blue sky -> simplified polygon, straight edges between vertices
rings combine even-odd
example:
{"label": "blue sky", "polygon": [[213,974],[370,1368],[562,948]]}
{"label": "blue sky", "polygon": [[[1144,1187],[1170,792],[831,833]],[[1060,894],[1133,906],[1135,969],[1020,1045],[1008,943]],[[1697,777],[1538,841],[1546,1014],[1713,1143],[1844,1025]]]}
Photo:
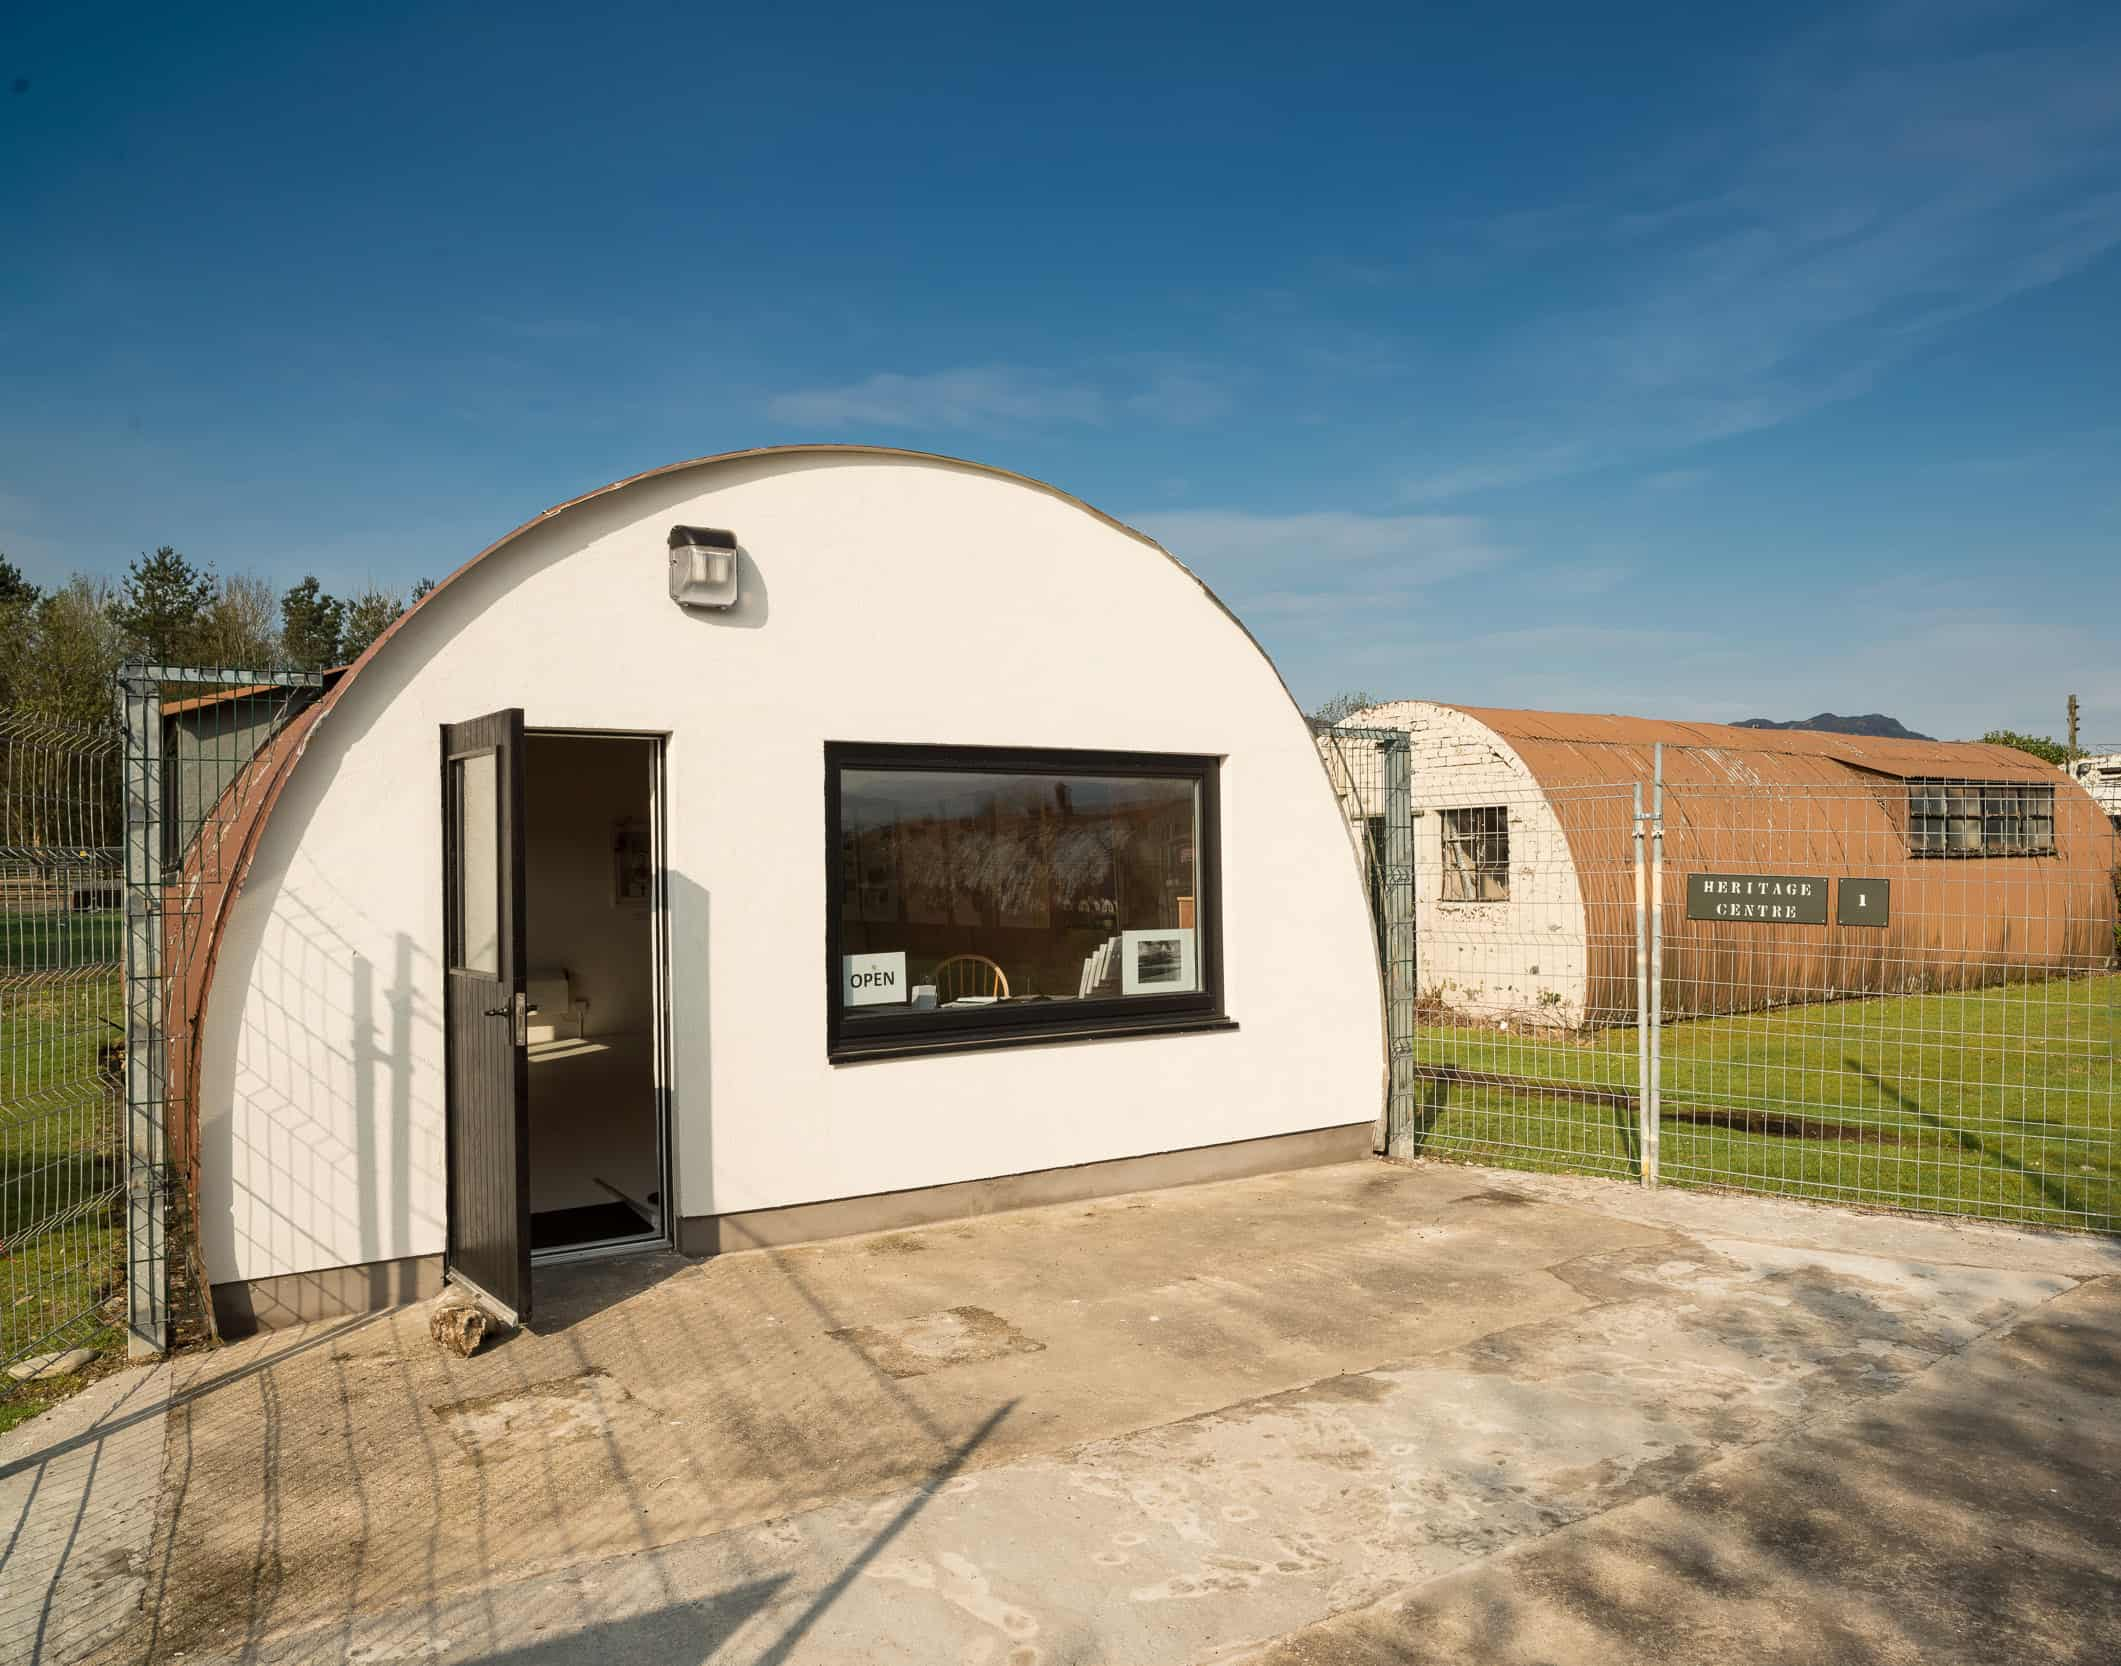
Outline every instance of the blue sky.
{"label": "blue sky", "polygon": [[976,457],[1051,480],[1159,536],[1233,603],[1308,702],[1337,690],[1704,718],[1882,709],[1935,734],[2059,728],[2064,695],[2081,695],[2089,733],[2121,741],[2121,20],[2114,6],[1892,0],[1867,7],[1479,6],[1240,10],[659,7],[46,9],[0,39],[0,547],[39,578],[106,571],[156,542],[285,584],[310,569],[341,590],[440,572],[551,502],[659,462],[747,445],[809,439],[876,441]]}

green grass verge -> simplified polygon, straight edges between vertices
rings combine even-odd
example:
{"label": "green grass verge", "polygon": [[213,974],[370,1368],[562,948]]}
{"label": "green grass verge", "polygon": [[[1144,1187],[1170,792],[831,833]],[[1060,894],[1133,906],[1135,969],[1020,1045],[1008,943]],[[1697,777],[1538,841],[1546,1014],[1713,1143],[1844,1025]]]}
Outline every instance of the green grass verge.
{"label": "green grass verge", "polygon": [[[122,981],[115,970],[87,962],[61,978],[0,976],[0,1359],[81,1346],[122,1357],[123,1252],[119,1110],[116,1091],[101,1075],[122,1005]],[[18,1385],[0,1376],[0,1429],[79,1386],[79,1378]]]}
{"label": "green grass verge", "polygon": [[0,978],[59,971],[87,971],[99,966],[117,967],[123,954],[124,915],[120,909],[76,912],[45,912],[16,915],[0,914]]}
{"label": "green grass verge", "polygon": [[[2117,1018],[2121,1018],[2121,977],[2042,979],[1968,992],[1815,1004],[1667,1025],[1662,1032],[1660,1172],[1664,1181],[2065,1227],[2121,1231],[2121,1157],[2117,1157]],[[1632,1027],[1574,1036],[1427,1022],[1417,1034],[1418,1146],[1426,1154],[1515,1167],[1629,1175],[1636,1173],[1636,1036]]]}

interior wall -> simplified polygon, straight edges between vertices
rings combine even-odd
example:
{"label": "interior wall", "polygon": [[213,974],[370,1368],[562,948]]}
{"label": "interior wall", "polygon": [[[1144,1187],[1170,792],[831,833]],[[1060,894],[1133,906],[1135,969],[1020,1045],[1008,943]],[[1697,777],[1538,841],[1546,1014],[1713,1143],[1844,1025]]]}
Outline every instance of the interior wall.
{"label": "interior wall", "polygon": [[615,902],[614,841],[621,819],[646,827],[650,813],[650,741],[534,734],[527,738],[525,789],[528,966],[533,977],[564,969],[572,976],[576,997],[589,999],[588,1032],[595,1036],[647,1031],[652,1027],[651,901]]}

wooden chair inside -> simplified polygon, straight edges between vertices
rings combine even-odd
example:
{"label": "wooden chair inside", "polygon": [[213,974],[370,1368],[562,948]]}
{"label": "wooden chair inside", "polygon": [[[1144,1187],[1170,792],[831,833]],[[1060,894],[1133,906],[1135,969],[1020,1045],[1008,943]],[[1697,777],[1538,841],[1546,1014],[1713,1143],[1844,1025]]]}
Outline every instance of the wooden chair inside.
{"label": "wooden chair inside", "polygon": [[927,979],[936,987],[938,1005],[968,996],[1002,998],[1009,995],[1008,979],[999,964],[985,956],[974,954],[959,954],[947,958],[936,967]]}

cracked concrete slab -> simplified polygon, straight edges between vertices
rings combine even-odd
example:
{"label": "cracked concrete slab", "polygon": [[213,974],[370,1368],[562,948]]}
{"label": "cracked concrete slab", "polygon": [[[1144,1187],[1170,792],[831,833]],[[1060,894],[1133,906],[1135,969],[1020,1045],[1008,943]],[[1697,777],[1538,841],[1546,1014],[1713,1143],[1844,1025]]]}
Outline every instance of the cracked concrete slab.
{"label": "cracked concrete slab", "polygon": [[[2087,1361],[2121,1358],[2121,1320],[2095,1305],[2053,1346],[2047,1315],[2084,1300],[2099,1258],[2031,1235],[1980,1236],[1818,1209],[1790,1232],[1775,1208],[1723,1197],[1695,1228],[1631,1216],[1632,1187],[1558,1198],[1481,1170],[1354,1165],[707,1263],[591,1268],[547,1301],[539,1332],[467,1363],[428,1347],[415,1314],[266,1339],[197,1364],[170,1433],[166,1504],[141,1625],[109,1659],[624,1661],[1195,1662],[1289,1648],[1291,1661],[1403,1646],[1393,1617],[1428,1593],[1639,1516],[1656,1532],[1615,1544],[1608,1579],[1744,1578],[1686,1548],[1713,1531],[1700,1485],[1736,1464],[1803,1473],[1824,1435],[1906,1454],[1943,1426],[1971,1450],[1994,1413],[2001,1443],[2019,1439],[1989,1401],[2009,1381],[2024,1417],[2077,1418],[2057,1498],[2095,1487],[2112,1452],[2112,1383]],[[2088,1611],[2081,1588],[2041,1638],[2063,1660]],[[1792,1596],[1775,1622],[1792,1639],[1836,1612]],[[1605,1658],[1689,1658],[1684,1649],[1632,1656],[1619,1627],[1583,1631]],[[1971,1486],[1947,1510],[1962,1541],[1985,1525]],[[1561,1622],[1526,1611],[1517,1630],[1533,1653]],[[1969,1369],[1991,1373],[1954,1398],[1934,1385]]]}
{"label": "cracked concrete slab", "polygon": [[165,1417],[172,1373],[164,1364],[105,1377],[0,1437],[0,1662],[60,1666],[85,1658],[137,1616],[146,1587],[165,1446]]}
{"label": "cracked concrete slab", "polygon": [[1422,1666],[1475,1659],[1503,1666],[1607,1666],[1616,1661],[1740,1660],[1765,1666],[1853,1666],[1875,1662],[2112,1662],[2121,1633],[2121,1515],[2121,1435],[2114,1392],[2121,1361],[2121,1283],[2105,1278],[2077,1286],[2008,1328],[1951,1354],[1900,1390],[1703,1468],[1667,1490],[1520,1546],[1393,1600],[1349,1612],[1247,1655],[1261,1666]]}

